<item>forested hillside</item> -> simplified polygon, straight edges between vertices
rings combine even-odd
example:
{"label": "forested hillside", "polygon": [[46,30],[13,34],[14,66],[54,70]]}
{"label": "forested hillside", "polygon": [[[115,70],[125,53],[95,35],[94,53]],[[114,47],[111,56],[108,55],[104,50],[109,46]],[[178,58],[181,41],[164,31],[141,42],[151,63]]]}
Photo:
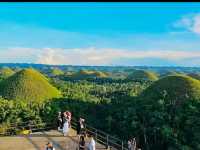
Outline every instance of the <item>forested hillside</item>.
{"label": "forested hillside", "polygon": [[[74,118],[84,117],[88,123],[97,128],[109,133],[126,141],[131,137],[136,137],[138,146],[145,150],[154,149],[158,150],[179,149],[187,150],[200,149],[200,81],[189,73],[193,69],[181,70],[185,73],[172,73],[176,71],[168,68],[157,71],[150,68],[115,68],[109,69],[105,67],[81,68],[70,66],[70,68],[55,66],[42,66],[36,67],[32,66],[32,69],[19,66],[10,66],[6,68],[7,72],[11,72],[5,78],[1,78],[0,85],[0,130],[7,128],[12,123],[21,122],[31,120],[35,122],[56,123],[57,111],[70,110]],[[198,70],[192,73],[197,74]]]}

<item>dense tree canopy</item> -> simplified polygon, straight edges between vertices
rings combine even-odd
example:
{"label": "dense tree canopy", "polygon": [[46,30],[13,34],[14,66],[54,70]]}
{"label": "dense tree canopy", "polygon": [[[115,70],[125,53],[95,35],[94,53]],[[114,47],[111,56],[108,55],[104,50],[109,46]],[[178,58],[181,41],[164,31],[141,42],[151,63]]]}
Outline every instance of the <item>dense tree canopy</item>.
{"label": "dense tree canopy", "polygon": [[[98,75],[93,76],[94,71],[85,70],[75,71],[66,76],[66,74],[52,76],[49,71],[47,78],[35,70],[31,69],[24,69],[5,79],[0,84],[0,114],[0,132],[7,127],[13,122],[21,122],[31,120],[37,122],[56,123],[57,111],[70,110],[74,118],[82,117],[86,118],[86,122],[97,128],[109,133],[126,141],[131,137],[136,137],[138,146],[145,150],[154,149],[158,150],[162,149],[167,150],[183,149],[185,150],[200,149],[200,81],[188,76],[178,74],[165,77],[158,79],[154,74],[150,74],[152,80],[144,80],[144,74],[139,78],[139,73],[137,80],[126,78],[112,78],[112,75],[116,76],[119,72],[110,72],[109,75],[102,71],[101,72],[95,71]],[[122,71],[123,75],[129,75],[133,77],[130,72]],[[77,79],[69,77],[75,75]],[[30,101],[30,99],[38,99],[35,101]],[[107,77],[102,76],[103,72]],[[95,77],[101,76],[99,79]],[[87,79],[92,75],[92,78]],[[49,100],[43,100],[44,98]]]}

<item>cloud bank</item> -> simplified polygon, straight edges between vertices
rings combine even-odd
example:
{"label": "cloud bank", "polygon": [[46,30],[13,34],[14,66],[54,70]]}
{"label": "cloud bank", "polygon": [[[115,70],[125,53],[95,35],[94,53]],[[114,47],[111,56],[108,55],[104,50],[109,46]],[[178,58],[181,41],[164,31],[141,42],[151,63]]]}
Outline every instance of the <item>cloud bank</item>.
{"label": "cloud bank", "polygon": [[[200,51],[192,51],[158,50],[130,50],[124,49],[102,48],[96,48],[92,47],[86,48],[76,48],[72,49],[54,48],[43,48],[39,49],[29,48],[22,48],[19,47],[15,48],[9,48],[6,50],[0,52],[0,62],[23,62],[36,63],[45,64],[62,65],[66,64],[67,65],[121,65],[121,60],[134,60],[155,59],[160,59],[170,61],[176,64],[188,65],[196,65],[196,61],[200,59]],[[194,64],[192,63],[195,59]],[[151,65],[150,63],[146,65]],[[32,60],[29,59],[32,58]]]}
{"label": "cloud bank", "polygon": [[[200,51],[194,51],[196,52],[188,51],[178,51],[164,50],[166,51],[160,50],[150,50],[146,51],[138,50],[113,49],[109,48],[101,49],[92,48],[78,49],[55,49],[47,48],[42,50],[42,52],[38,57],[36,63],[49,64],[60,64],[81,65],[107,65],[114,64],[112,63],[117,61],[115,60],[126,59],[146,59],[150,58],[170,60],[176,62],[178,62],[187,59],[196,59],[200,58]],[[116,65],[120,65],[120,63]]]}

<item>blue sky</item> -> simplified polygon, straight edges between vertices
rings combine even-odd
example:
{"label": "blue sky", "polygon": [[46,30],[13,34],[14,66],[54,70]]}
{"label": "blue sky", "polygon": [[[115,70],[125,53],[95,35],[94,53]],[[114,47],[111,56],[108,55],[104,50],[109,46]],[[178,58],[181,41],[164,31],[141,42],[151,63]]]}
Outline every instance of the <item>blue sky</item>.
{"label": "blue sky", "polygon": [[51,64],[93,65],[143,65],[166,66],[200,66],[200,3],[0,3],[0,62],[21,62]]}

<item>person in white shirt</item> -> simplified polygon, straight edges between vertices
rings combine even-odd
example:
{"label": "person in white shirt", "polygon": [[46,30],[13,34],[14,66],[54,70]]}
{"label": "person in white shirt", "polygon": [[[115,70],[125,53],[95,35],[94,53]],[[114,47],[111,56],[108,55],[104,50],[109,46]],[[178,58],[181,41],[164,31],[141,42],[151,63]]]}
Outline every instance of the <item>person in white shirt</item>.
{"label": "person in white shirt", "polygon": [[95,150],[96,149],[95,146],[95,141],[92,135],[89,135],[90,141],[88,145],[88,150]]}
{"label": "person in white shirt", "polygon": [[132,150],[132,139],[129,139],[128,142],[128,150]]}

